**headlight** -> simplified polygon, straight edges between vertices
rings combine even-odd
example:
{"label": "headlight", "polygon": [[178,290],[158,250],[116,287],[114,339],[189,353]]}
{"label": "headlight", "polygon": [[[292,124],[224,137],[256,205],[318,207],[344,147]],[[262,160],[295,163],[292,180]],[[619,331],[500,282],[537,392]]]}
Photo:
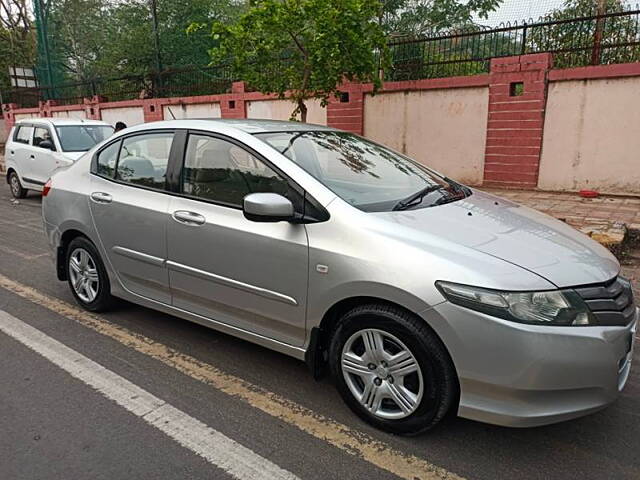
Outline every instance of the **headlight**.
{"label": "headlight", "polygon": [[436,285],[443,295],[452,303],[504,319],[522,323],[542,325],[577,326],[595,325],[596,323],[587,306],[579,295],[571,290],[563,290],[532,292],[513,292],[499,291],[439,281]]}

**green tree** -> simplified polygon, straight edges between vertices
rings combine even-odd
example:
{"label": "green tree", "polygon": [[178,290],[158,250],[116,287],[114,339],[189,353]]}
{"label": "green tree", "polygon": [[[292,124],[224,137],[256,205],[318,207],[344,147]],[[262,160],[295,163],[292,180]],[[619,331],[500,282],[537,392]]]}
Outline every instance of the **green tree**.
{"label": "green tree", "polygon": [[35,33],[32,20],[29,14],[27,0],[0,0],[0,87],[9,87],[9,67],[34,67],[36,58],[36,48]]}
{"label": "green tree", "polygon": [[[98,77],[108,77],[146,73],[155,70],[155,51],[151,15],[148,0],[50,0],[49,31],[54,56],[61,64],[69,80],[86,80]],[[211,43],[207,35],[187,35],[186,30],[194,22],[232,21],[245,8],[233,0],[185,0],[178,2],[171,0],[158,0],[158,27],[160,38],[160,53],[165,66],[176,67],[190,65],[205,65],[209,60],[206,50]]]}
{"label": "green tree", "polygon": [[[594,19],[589,19],[531,28],[528,34],[526,48],[527,52],[556,51],[553,62],[557,68],[564,68],[592,64],[598,21]],[[640,49],[637,44],[637,37],[640,26],[637,16],[613,16],[600,20],[600,27],[602,32],[600,53],[596,59],[599,63],[618,63],[640,61]],[[548,22],[577,19],[596,15],[598,2],[594,0],[566,0],[562,7],[551,12],[540,20]],[[607,13],[623,11],[629,4],[624,0],[605,0],[604,8]]]}
{"label": "green tree", "polygon": [[108,13],[109,3],[105,0],[59,0],[54,2],[48,1],[47,24],[52,61],[62,68],[66,78],[81,81],[90,79],[100,73],[99,62],[108,46]]}
{"label": "green tree", "polygon": [[457,28],[464,28],[472,26],[474,17],[487,18],[488,13],[495,10],[502,2],[502,0],[381,0],[383,5],[381,21],[387,33],[394,36],[401,35],[418,35],[431,34]]}
{"label": "green tree", "polygon": [[[299,114],[302,121],[306,121],[307,111],[306,101],[313,98],[320,99],[324,107],[332,95],[336,94],[343,80],[372,82],[377,89],[380,85],[378,67],[386,65],[388,55],[384,33],[378,21],[381,7],[379,0],[255,0],[247,12],[231,25],[220,22],[213,23],[212,38],[220,44],[210,50],[212,63],[231,62],[235,75],[244,80],[252,87],[264,93],[274,93],[284,99],[288,93],[295,106],[292,119]],[[202,24],[192,26],[191,31],[196,31],[202,28]]]}
{"label": "green tree", "polygon": [[[388,78],[395,80],[403,80],[478,74],[487,71],[488,63],[485,59],[492,54],[487,50],[491,49],[501,52],[512,47],[513,43],[502,34],[490,35],[482,33],[482,27],[474,23],[474,18],[487,18],[488,13],[494,10],[501,4],[503,0],[382,0],[384,8],[380,21],[395,44],[391,46],[392,70],[388,72]],[[445,34],[446,38],[423,42],[411,42],[424,37],[437,37]],[[471,34],[466,36],[454,36],[456,32]]]}

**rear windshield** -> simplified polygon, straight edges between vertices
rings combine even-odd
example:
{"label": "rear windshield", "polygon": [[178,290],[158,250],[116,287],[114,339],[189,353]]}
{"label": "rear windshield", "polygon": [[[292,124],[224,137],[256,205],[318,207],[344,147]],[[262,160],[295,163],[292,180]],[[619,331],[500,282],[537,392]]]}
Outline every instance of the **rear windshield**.
{"label": "rear windshield", "polygon": [[110,137],[114,131],[113,127],[105,125],[73,125],[71,126],[60,126],[56,127],[60,143],[63,151],[70,152],[82,152],[87,151],[97,144]]}

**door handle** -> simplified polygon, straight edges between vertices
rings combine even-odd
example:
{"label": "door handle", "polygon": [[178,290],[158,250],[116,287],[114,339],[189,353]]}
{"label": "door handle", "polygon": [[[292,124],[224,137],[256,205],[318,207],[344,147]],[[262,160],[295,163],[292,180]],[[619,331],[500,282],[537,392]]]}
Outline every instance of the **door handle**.
{"label": "door handle", "polygon": [[206,221],[205,217],[201,215],[194,212],[187,211],[181,210],[177,210],[172,215],[173,219],[183,224],[196,226],[203,225]]}
{"label": "door handle", "polygon": [[110,194],[102,192],[92,192],[90,196],[91,200],[97,203],[111,203],[112,201],[112,197]]}
{"label": "door handle", "polygon": [[10,152],[11,155],[14,155],[15,153],[12,149]]}
{"label": "door handle", "polygon": [[35,159],[35,157],[32,153],[30,156],[31,159]]}

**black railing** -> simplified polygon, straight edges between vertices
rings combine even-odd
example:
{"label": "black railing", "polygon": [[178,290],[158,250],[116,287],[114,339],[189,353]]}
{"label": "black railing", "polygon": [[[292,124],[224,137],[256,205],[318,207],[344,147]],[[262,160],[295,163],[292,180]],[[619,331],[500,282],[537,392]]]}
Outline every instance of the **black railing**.
{"label": "black railing", "polygon": [[418,38],[403,38],[389,43],[393,65],[385,74],[386,80],[403,80],[477,74],[489,71],[489,63],[492,58],[546,52],[554,53],[554,64],[558,69],[598,64],[622,63],[640,61],[640,9],[568,19],[510,24],[494,29],[477,28]]}
{"label": "black railing", "polygon": [[231,69],[227,66],[211,66],[207,67],[185,67],[177,69],[169,69],[159,73],[153,73],[141,75],[131,75],[115,78],[102,78],[79,82],[61,84],[53,87],[20,88],[2,92],[2,103],[15,103],[22,107],[37,107],[39,102],[49,99],[55,100],[58,105],[65,105],[82,103],[84,98],[90,98],[97,95],[103,97],[108,101],[117,101],[131,99],[202,95],[224,93],[230,91],[233,79]]}
{"label": "black railing", "polygon": [[[488,72],[492,58],[543,52],[553,52],[555,68],[565,68],[598,64],[626,63],[640,61],[640,9],[631,10],[567,19],[509,24],[493,29],[477,27],[467,30],[419,37],[395,39],[389,43],[392,66],[384,73],[384,80],[407,80],[478,74]],[[203,67],[188,67],[147,74],[63,84],[53,87],[23,88],[1,92],[3,103],[15,103],[23,107],[36,107],[39,101],[54,99],[59,105],[81,103],[83,98],[99,95],[110,101],[141,98],[188,96],[223,93],[230,91],[233,75],[229,65]],[[274,76],[280,70],[279,65],[287,60],[276,60],[273,65]]]}

